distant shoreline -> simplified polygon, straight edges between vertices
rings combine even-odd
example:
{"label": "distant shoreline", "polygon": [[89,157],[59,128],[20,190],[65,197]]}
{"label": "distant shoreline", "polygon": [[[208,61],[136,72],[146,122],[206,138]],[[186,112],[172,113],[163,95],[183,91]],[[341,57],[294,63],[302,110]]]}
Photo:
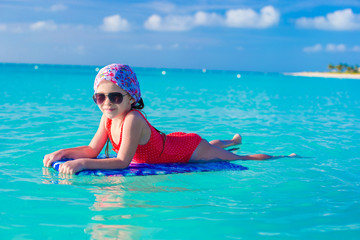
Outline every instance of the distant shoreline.
{"label": "distant shoreline", "polygon": [[297,72],[295,73],[283,73],[286,75],[296,76],[309,77],[314,77],[331,78],[350,79],[360,79],[360,74],[358,73],[340,73],[322,72]]}

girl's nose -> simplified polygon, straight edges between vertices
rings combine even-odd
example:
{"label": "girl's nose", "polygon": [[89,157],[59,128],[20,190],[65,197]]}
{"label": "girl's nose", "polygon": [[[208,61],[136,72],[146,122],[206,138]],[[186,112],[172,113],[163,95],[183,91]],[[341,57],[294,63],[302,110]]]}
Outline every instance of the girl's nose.
{"label": "girl's nose", "polygon": [[105,96],[104,104],[106,105],[110,105],[111,103],[111,102],[108,96]]}

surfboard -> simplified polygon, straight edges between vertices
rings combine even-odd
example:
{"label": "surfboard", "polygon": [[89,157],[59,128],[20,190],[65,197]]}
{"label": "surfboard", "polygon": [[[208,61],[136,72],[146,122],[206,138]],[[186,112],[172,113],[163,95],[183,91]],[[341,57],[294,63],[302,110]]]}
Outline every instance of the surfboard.
{"label": "surfboard", "polygon": [[[226,161],[217,161],[219,162],[195,163],[189,163],[185,164],[181,163],[169,164],[143,164],[131,163],[128,168],[124,169],[118,169],[108,170],[104,169],[88,170],[83,170],[75,174],[78,175],[106,176],[137,176],[160,175],[172,174],[185,173],[202,172],[223,171],[240,171],[247,170],[248,168],[238,164]],[[57,172],[61,164],[67,161],[71,161],[73,159],[63,159],[53,163],[52,166]],[[105,158],[101,154],[98,158]]]}

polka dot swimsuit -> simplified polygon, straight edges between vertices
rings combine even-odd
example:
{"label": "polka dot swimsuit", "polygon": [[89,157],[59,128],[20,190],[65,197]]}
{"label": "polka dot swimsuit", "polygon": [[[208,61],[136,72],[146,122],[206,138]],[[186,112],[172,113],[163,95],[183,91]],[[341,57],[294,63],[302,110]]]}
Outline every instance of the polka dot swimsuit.
{"label": "polka dot swimsuit", "polygon": [[[145,120],[148,124],[151,130],[151,135],[149,141],[144,145],[138,145],[135,155],[133,158],[132,162],[137,163],[157,164],[170,163],[187,163],[190,159],[193,153],[201,141],[202,140],[200,136],[194,133],[189,133],[177,132],[166,135],[160,134],[147,120],[142,113],[137,110],[131,110],[138,112]],[[120,138],[119,144],[117,144],[113,141],[111,133],[111,126],[112,120],[107,118],[106,127],[107,132],[115,152],[118,152],[122,141],[123,124],[121,125]],[[163,142],[165,137],[165,143]]]}

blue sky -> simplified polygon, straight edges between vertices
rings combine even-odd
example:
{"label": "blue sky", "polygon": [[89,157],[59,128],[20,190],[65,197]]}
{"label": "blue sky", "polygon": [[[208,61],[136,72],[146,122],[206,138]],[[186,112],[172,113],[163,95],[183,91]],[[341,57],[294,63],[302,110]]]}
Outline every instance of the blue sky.
{"label": "blue sky", "polygon": [[353,65],[360,64],[360,1],[348,0],[304,0],[300,1],[280,0],[259,1],[255,0],[222,0],[162,1],[68,0],[61,1],[43,0],[0,0],[0,62],[65,64],[104,65],[115,62],[126,63],[132,66],[143,67],[209,69],[276,72],[307,71],[325,71],[328,64],[347,63]]}

